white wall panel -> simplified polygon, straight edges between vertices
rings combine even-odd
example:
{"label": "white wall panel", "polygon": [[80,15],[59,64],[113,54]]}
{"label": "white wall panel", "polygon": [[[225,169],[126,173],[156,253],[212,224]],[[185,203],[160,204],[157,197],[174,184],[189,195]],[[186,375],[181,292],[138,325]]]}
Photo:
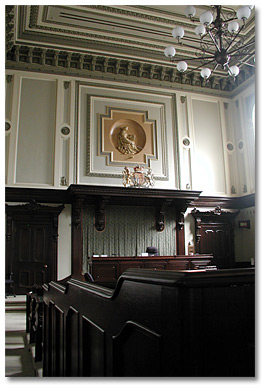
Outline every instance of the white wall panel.
{"label": "white wall panel", "polygon": [[20,105],[18,131],[17,151],[16,174],[16,184],[36,184],[53,185],[54,151],[55,120],[56,106],[56,81],[22,78],[21,84]]}
{"label": "white wall panel", "polygon": [[[24,71],[8,71],[9,77],[6,88],[6,125],[10,126],[6,133],[6,185],[11,186],[55,187],[60,188],[68,187],[71,183],[101,185],[122,186],[122,172],[124,164],[106,165],[106,156],[98,153],[100,115],[106,113],[107,107],[115,106],[127,110],[145,111],[156,123],[156,159],[151,159],[150,164],[156,178],[155,188],[202,190],[204,195],[233,195],[238,196],[255,190],[254,157],[255,153],[254,138],[249,140],[248,131],[250,124],[250,92],[244,93],[232,100],[182,91],[160,89],[144,86],[125,85],[118,82],[94,81],[56,75],[36,74]],[[132,161],[126,163],[131,169],[135,166]],[[233,150],[228,150],[228,143],[233,145]],[[87,166],[89,162],[90,171]]]}
{"label": "white wall panel", "polygon": [[192,166],[192,189],[197,190],[202,190],[206,194],[222,195],[226,194],[226,188],[225,165],[223,146],[223,139],[220,114],[219,105],[218,101],[212,101],[204,99],[200,99],[192,97],[190,106],[192,123],[191,124],[193,141]]}

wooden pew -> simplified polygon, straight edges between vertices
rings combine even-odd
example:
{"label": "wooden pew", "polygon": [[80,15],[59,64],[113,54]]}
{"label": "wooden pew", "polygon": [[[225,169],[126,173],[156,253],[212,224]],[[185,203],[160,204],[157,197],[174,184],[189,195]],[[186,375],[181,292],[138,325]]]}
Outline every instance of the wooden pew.
{"label": "wooden pew", "polygon": [[254,317],[254,269],[244,269],[204,271],[160,271],[132,269],[125,272],[118,281],[114,290],[94,283],[83,282],[71,278],[65,286],[54,281],[44,286],[44,338],[43,371],[44,377],[210,377],[253,377],[255,370],[254,359],[255,324]]}

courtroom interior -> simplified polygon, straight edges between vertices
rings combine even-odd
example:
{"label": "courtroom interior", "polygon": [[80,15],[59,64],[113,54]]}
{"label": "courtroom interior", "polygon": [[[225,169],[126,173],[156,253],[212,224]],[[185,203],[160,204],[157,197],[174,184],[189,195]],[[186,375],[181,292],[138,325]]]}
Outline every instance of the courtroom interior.
{"label": "courtroom interior", "polygon": [[[255,377],[255,6],[116,5],[6,5],[5,175],[6,301],[6,377]],[[20,317],[21,322],[19,331],[24,340],[31,371],[18,370],[12,347],[13,328]]]}

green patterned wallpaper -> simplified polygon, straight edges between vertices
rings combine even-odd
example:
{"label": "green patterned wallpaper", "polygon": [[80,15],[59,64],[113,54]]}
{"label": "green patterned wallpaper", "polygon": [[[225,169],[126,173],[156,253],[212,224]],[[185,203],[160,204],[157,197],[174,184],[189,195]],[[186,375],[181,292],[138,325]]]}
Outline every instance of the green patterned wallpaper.
{"label": "green patterned wallpaper", "polygon": [[175,212],[175,208],[168,208],[165,215],[165,228],[163,232],[157,232],[155,226],[155,211],[154,207],[118,206],[108,206],[106,210],[106,229],[102,232],[95,231],[94,222],[94,214],[95,210],[94,206],[85,206],[83,212],[83,272],[87,272],[87,264],[88,258],[94,254],[100,255],[103,254],[110,256],[136,256],[146,251],[147,246],[157,246],[160,255],[176,255],[176,235]]}

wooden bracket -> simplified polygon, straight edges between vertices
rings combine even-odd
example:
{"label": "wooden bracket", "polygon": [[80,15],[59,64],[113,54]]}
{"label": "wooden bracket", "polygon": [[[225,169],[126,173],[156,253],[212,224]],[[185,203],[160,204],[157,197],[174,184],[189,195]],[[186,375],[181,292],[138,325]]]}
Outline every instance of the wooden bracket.
{"label": "wooden bracket", "polygon": [[106,208],[108,203],[110,199],[110,197],[106,196],[102,196],[96,205],[95,212],[95,227],[97,231],[102,231],[105,229],[106,223]]}
{"label": "wooden bracket", "polygon": [[177,216],[176,227],[178,231],[179,229],[179,231],[183,229],[184,227],[184,212],[178,210],[177,212]]}
{"label": "wooden bracket", "polygon": [[156,208],[156,230],[159,232],[163,231],[165,227],[165,213],[166,207],[170,205],[172,203],[172,199],[166,199],[160,206]]}

